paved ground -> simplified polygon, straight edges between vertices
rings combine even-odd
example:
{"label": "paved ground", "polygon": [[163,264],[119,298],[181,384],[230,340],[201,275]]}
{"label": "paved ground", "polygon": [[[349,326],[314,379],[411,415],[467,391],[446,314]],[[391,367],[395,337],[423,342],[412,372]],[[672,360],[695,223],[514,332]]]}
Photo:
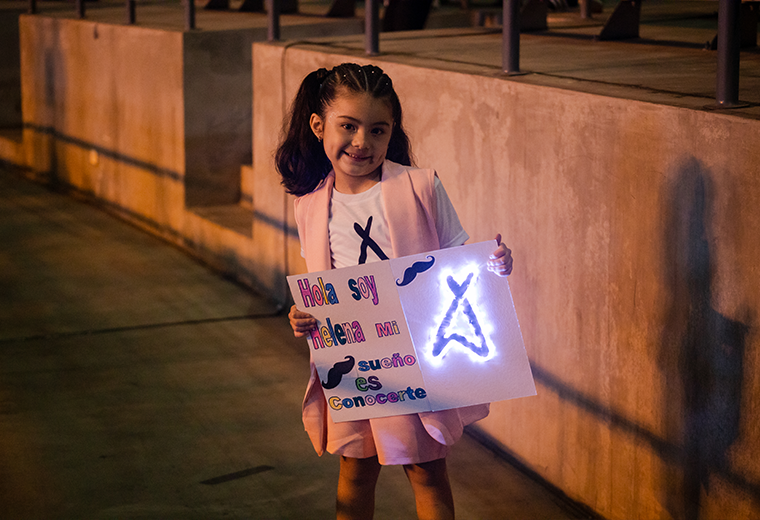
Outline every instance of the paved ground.
{"label": "paved ground", "polygon": [[[0,169],[0,484],[0,518],[12,520],[85,519],[295,519],[300,520],[332,518],[338,460],[331,456],[316,457],[300,422],[300,403],[308,372],[306,343],[292,338],[287,322],[266,300],[214,274],[178,250],[72,197],[55,193]],[[449,460],[459,519],[561,520],[585,516],[495,456],[469,437],[462,439]],[[377,519],[399,520],[415,518],[411,492],[400,467],[385,468],[378,489]]]}

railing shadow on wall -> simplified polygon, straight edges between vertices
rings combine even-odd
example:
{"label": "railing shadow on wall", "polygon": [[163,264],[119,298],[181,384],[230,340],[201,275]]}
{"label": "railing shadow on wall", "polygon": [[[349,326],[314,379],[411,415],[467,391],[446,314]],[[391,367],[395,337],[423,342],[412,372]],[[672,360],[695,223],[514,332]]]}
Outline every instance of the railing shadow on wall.
{"label": "railing shadow on wall", "polygon": [[[718,18],[716,92],[716,108],[739,108],[749,106],[739,101],[740,53],[740,10],[743,0],[719,0]],[[525,10],[521,0],[503,0],[502,47],[502,70],[508,76],[521,75],[520,64],[520,45],[521,13]],[[621,0],[597,39],[625,39],[638,37],[640,0]],[[367,56],[379,55],[379,0],[365,0],[365,49]],[[265,0],[268,22],[268,41],[278,41],[280,37],[280,3],[284,0]],[[182,0],[185,16],[185,31],[196,29],[195,0]],[[125,0],[125,24],[136,23],[136,0]],[[591,18],[591,0],[580,0],[580,11],[583,18]],[[85,18],[85,0],[74,0],[78,18]],[[38,13],[36,0],[29,0],[28,13],[33,14]],[[546,0],[529,0],[527,4],[542,3],[545,20]],[[756,0],[754,0],[752,13],[757,17]],[[604,36],[605,31],[613,36]]]}

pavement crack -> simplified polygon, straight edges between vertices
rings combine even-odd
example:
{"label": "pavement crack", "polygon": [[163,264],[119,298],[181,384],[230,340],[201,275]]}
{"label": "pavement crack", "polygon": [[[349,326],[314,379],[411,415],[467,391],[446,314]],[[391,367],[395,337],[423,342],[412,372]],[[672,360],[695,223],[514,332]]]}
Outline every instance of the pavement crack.
{"label": "pavement crack", "polygon": [[183,326],[235,321],[252,320],[275,317],[281,315],[281,310],[277,309],[273,311],[266,313],[219,317],[154,323],[98,329],[62,332],[53,332],[8,338],[0,338],[0,345],[9,343],[44,340],[51,340],[94,335],[109,334],[125,332]]}
{"label": "pavement crack", "polygon": [[275,469],[274,467],[266,465],[262,465],[255,467],[223,475],[199,482],[205,485],[216,485],[243,478],[249,476]]}

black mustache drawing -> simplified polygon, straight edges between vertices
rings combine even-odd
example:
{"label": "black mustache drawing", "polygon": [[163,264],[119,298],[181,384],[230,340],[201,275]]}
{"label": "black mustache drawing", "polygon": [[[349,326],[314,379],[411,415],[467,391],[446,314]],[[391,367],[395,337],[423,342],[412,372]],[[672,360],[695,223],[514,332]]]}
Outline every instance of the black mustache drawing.
{"label": "black mustache drawing", "polygon": [[396,280],[397,286],[405,286],[412,282],[416,278],[417,274],[423,273],[431,268],[435,262],[435,258],[429,254],[427,257],[430,261],[419,261],[414,263],[404,271],[403,281]]}
{"label": "black mustache drawing", "polygon": [[321,382],[322,386],[326,389],[332,389],[336,387],[340,384],[343,375],[348,373],[353,369],[355,361],[354,357],[350,356],[346,356],[345,361],[335,363],[333,367],[328,371],[327,382]]}

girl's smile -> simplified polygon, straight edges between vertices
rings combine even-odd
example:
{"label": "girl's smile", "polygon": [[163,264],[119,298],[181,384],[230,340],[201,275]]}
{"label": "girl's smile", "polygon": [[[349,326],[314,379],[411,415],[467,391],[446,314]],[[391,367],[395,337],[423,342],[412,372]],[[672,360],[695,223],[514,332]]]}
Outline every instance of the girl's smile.
{"label": "girl's smile", "polygon": [[360,193],[370,188],[380,180],[383,162],[385,158],[390,140],[393,123],[391,108],[386,101],[377,99],[368,94],[341,93],[326,109],[324,119],[317,114],[312,114],[310,124],[312,130],[317,137],[322,139],[325,152],[335,172],[335,189],[344,193]]}

